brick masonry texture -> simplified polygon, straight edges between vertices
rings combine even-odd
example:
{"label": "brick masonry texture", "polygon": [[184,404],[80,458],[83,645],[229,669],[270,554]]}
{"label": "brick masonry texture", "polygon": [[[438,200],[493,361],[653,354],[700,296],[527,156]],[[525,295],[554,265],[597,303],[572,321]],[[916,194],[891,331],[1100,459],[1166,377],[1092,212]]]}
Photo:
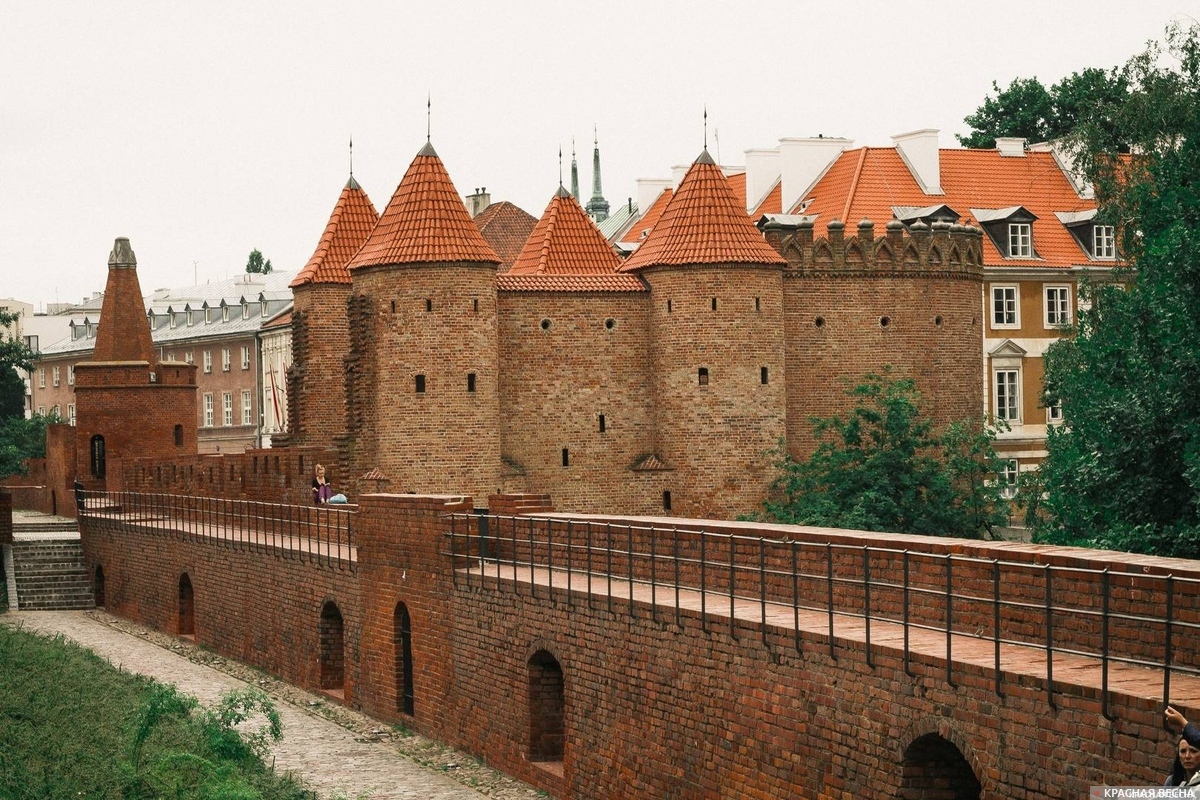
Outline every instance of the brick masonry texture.
{"label": "brick masonry texture", "polygon": [[[342,668],[344,703],[455,745],[557,797],[694,798],[722,796],[754,798],[891,796],[936,797],[937,781],[975,777],[987,798],[1079,797],[1093,784],[1159,783],[1172,747],[1162,731],[1153,685],[1142,694],[1110,685],[1111,722],[1102,716],[1099,694],[1070,674],[1055,674],[1055,706],[1047,705],[1044,676],[1003,672],[998,696],[991,667],[955,659],[951,683],[942,658],[913,654],[906,675],[902,649],[876,641],[868,659],[862,641],[838,637],[831,658],[827,636],[806,630],[798,648],[789,629],[729,622],[712,609],[705,625],[695,612],[666,610],[557,585],[552,589],[454,573],[447,533],[463,531],[445,515],[473,510],[464,496],[364,495],[354,521],[358,560],[312,564],[269,549],[229,547],[100,517],[84,518],[83,538],[90,571],[103,568],[107,609],[166,631],[178,631],[180,576],[188,574],[197,641],[314,690],[322,687],[322,612],[334,602],[343,625],[341,660],[327,658],[326,677]],[[1105,568],[1116,605],[1162,606],[1149,576],[1200,577],[1190,562],[1070,549],[666,518],[594,518],[593,525],[658,526],[660,552],[694,553],[697,528],[812,545],[804,573],[823,573],[822,544],[849,545],[834,564],[839,577],[862,576],[858,550],[865,545],[893,550],[871,566],[880,587],[896,583],[902,550],[910,550],[910,581],[931,592],[945,583],[945,554],[978,558],[978,567],[956,567],[955,594],[987,594],[993,584],[992,558],[1002,561],[1005,599],[1027,603],[1004,622],[1006,636],[1037,639],[1044,563],[1085,569],[1055,588],[1056,597],[1079,607],[1094,607]],[[1149,659],[1162,642],[1142,624],[1111,629],[1114,651]],[[410,621],[414,714],[405,714],[399,656],[402,603]],[[1091,626],[1062,626],[1055,633],[1058,647],[1093,645],[1102,633]],[[954,627],[967,632],[992,624],[986,610],[964,602],[955,608]],[[489,500],[497,508],[550,506],[549,496],[506,496]],[[1195,589],[1180,582],[1176,605],[1187,621],[1197,622]],[[936,622],[942,612],[935,597],[913,604],[915,619]],[[555,664],[562,674],[562,761],[553,760],[558,745]],[[895,591],[879,590],[871,599],[877,613],[901,602]],[[852,579],[839,589],[838,603],[863,602]],[[758,567],[755,548],[735,554],[742,566]],[[547,523],[532,521],[529,534],[544,543]],[[961,753],[957,772],[943,756]],[[560,545],[565,522],[554,523]]]}

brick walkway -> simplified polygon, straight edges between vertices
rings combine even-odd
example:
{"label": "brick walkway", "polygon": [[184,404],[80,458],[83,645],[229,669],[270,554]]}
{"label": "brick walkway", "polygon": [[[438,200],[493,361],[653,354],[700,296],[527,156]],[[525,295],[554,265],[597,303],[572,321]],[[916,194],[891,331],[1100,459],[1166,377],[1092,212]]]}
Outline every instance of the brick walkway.
{"label": "brick walkway", "polygon": [[[531,798],[543,796],[526,786],[479,765],[472,757],[435,746],[438,764],[426,767],[397,752],[397,748],[346,728],[308,711],[305,706],[322,702],[316,697],[295,690],[291,691],[303,704],[277,703],[284,723],[284,736],[273,752],[277,769],[295,772],[323,797],[368,798],[372,800],[408,799],[451,800],[477,800],[484,797]],[[81,612],[58,611],[27,611],[0,615],[0,622],[52,634],[60,634],[96,652],[127,671],[143,674],[172,685],[208,704],[217,701],[223,692],[248,685],[226,673],[189,660],[178,640],[146,632],[138,636]],[[489,787],[487,795],[448,777],[450,771],[463,782]],[[153,640],[176,642],[169,650]],[[345,711],[342,716],[361,716]]]}

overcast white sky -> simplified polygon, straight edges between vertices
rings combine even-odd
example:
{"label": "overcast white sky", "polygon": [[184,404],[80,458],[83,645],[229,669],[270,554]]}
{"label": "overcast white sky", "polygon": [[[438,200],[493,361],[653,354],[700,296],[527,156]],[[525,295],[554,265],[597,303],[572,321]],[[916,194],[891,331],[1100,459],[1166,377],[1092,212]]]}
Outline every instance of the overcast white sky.
{"label": "overcast white sky", "polygon": [[348,173],[347,142],[354,135],[354,174],[381,212],[426,136],[426,94],[432,95],[432,139],[461,195],[481,186],[539,216],[558,184],[558,147],[567,152],[576,136],[584,194],[590,194],[592,126],[599,126],[605,196],[615,205],[634,195],[638,177],[669,177],[671,166],[692,161],[703,145],[702,109],[708,107],[711,148],[724,164],[743,164],[745,148],[772,146],[783,136],[843,136],[861,144],[890,144],[890,135],[926,127],[941,129],[942,146],[952,146],[994,81],[1036,76],[1048,85],[1083,67],[1113,67],[1139,51],[1172,20],[1200,17],[1197,0],[1080,1],[975,3],[626,1],[434,2],[71,2],[0,0],[0,239],[0,295],[35,303],[75,301],[103,287],[113,238],[127,235],[137,255],[143,291],[240,273],[255,246],[280,269],[298,270],[310,257]]}

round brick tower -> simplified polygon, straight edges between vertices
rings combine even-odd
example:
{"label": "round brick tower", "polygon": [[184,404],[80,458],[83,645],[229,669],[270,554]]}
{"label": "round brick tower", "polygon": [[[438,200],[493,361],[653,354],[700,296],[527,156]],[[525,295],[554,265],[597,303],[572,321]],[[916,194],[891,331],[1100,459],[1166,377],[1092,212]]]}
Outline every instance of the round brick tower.
{"label": "round brick tower", "polygon": [[475,496],[480,506],[497,489],[500,469],[496,287],[497,256],[475,227],[433,147],[427,142],[414,159],[367,241],[348,265],[352,283],[348,312],[350,344],[346,363],[348,446],[352,477],[372,471],[389,491],[459,493]]}
{"label": "round brick tower", "polygon": [[770,477],[768,452],[786,435],[786,384],[782,273],[786,262],[769,246],[750,220],[712,157],[705,150],[691,167],[652,232],[621,269],[641,276],[651,286],[650,337],[656,430],[655,455],[674,471],[663,499],[664,509],[676,515],[729,517],[755,509],[765,494]]}
{"label": "round brick tower", "polygon": [[292,317],[293,343],[293,369],[288,377],[289,409],[288,444],[304,446],[331,447],[335,436],[346,430],[345,386],[343,361],[349,350],[349,333],[346,312],[352,281],[347,265],[370,235],[380,215],[352,175],[341,193],[312,257],[290,285],[293,290],[294,306]]}

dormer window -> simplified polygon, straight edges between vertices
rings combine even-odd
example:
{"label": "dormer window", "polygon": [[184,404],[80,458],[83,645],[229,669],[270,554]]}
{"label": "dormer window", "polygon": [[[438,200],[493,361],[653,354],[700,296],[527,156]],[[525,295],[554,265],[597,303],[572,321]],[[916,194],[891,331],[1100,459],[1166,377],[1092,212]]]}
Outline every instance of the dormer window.
{"label": "dormer window", "polygon": [[188,309],[186,313],[186,322],[187,326],[192,326],[195,320],[194,317],[194,310]]}
{"label": "dormer window", "polygon": [[895,219],[909,226],[919,221],[927,225],[931,225],[935,222],[947,222],[954,224],[958,222],[961,216],[957,211],[944,204],[939,204],[922,207],[902,206],[893,206],[891,210]]}
{"label": "dormer window", "polygon": [[1092,260],[1115,260],[1117,256],[1115,226],[1096,223],[1096,208],[1080,212],[1056,212],[1055,215],[1071,234],[1078,244]]}
{"label": "dormer window", "polygon": [[1098,259],[1112,260],[1116,258],[1115,237],[1115,227],[1110,225],[1092,225],[1093,256]]}
{"label": "dormer window", "polygon": [[1038,258],[1032,235],[1032,224],[1038,218],[1021,205],[997,209],[969,209],[1003,258],[1010,259],[1034,259]]}
{"label": "dormer window", "polygon": [[212,322],[212,318],[211,313],[212,309],[208,307],[204,307],[204,320],[205,324],[209,324]]}
{"label": "dormer window", "polygon": [[222,322],[228,322],[230,317],[229,311],[229,307],[226,305],[222,305]]}
{"label": "dormer window", "polygon": [[175,329],[177,324],[176,316],[173,311],[168,310],[168,314],[169,324],[170,329]]}
{"label": "dormer window", "polygon": [[71,337],[72,341],[77,340],[81,334],[80,329],[74,322],[70,322]]}
{"label": "dormer window", "polygon": [[242,302],[242,320],[249,319],[250,315],[250,307],[248,302]]}
{"label": "dormer window", "polygon": [[268,304],[264,299],[261,303],[261,316],[265,318],[268,316]]}

